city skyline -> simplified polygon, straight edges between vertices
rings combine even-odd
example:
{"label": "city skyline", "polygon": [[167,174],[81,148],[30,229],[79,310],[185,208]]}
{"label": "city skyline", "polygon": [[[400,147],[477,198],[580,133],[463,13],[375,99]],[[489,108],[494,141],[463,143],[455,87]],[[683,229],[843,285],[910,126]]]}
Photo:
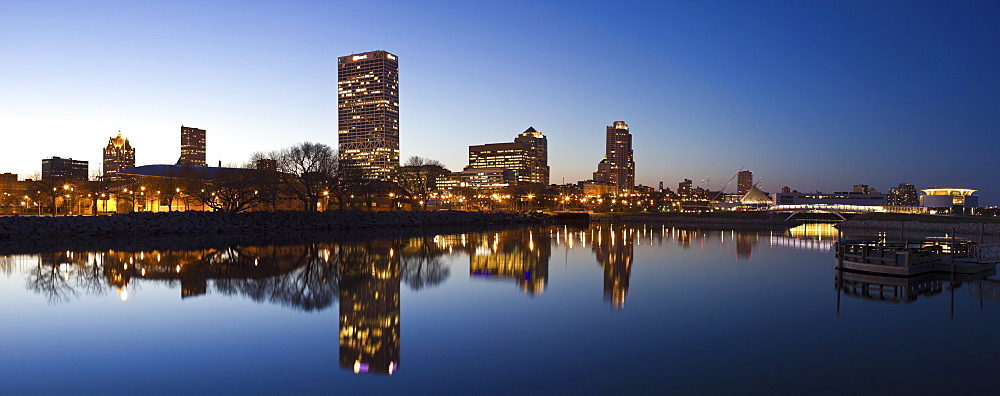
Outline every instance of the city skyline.
{"label": "city skyline", "polygon": [[[99,162],[101,145],[93,143],[120,129],[138,149],[137,164],[172,163],[177,159],[176,124],[195,125],[211,131],[207,163],[243,163],[252,152],[280,148],[302,141],[336,144],[336,57],[381,48],[407,59],[401,71],[400,155],[437,159],[454,171],[463,168],[467,146],[508,139],[509,132],[530,124],[547,132],[552,183],[588,180],[595,158],[602,157],[602,127],[610,120],[626,120],[635,131],[636,184],[672,186],[686,178],[714,190],[743,166],[758,173],[763,191],[775,192],[785,185],[801,191],[845,191],[855,184],[867,184],[881,191],[900,184],[977,188],[987,205],[998,201],[1000,188],[990,185],[992,164],[986,148],[996,143],[1000,117],[994,114],[1000,80],[994,73],[997,6],[988,4],[885,3],[799,4],[627,6],[538,4],[505,7],[480,5],[378,6],[391,29],[357,32],[362,22],[325,23],[334,15],[363,14],[366,7],[301,2],[274,8],[259,4],[216,3],[212,5],[122,4],[99,2],[91,5],[7,4],[0,6],[0,55],[15,61],[0,66],[5,89],[0,96],[0,116],[12,151],[0,159],[0,171],[26,176],[36,171],[39,159],[55,156]],[[188,32],[174,28],[177,18],[192,18],[211,27]],[[627,22],[625,26],[603,23],[608,14]],[[442,25],[413,32],[405,26]],[[202,59],[177,65],[171,58]]]}

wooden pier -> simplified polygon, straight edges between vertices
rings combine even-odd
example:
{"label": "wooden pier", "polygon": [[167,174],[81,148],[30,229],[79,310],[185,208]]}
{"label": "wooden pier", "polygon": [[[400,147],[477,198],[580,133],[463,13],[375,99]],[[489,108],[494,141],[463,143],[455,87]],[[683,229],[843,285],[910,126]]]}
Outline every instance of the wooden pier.
{"label": "wooden pier", "polygon": [[993,270],[1000,261],[1000,245],[986,245],[965,241],[933,239],[914,242],[885,242],[868,240],[840,241],[835,246],[838,269],[874,274],[909,277],[937,272],[961,274],[977,274]]}

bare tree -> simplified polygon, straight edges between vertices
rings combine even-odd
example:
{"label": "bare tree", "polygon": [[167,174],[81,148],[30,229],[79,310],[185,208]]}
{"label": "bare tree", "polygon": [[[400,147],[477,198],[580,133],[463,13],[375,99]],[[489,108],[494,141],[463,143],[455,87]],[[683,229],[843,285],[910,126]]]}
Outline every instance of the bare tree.
{"label": "bare tree", "polygon": [[408,159],[404,165],[400,167],[397,173],[397,178],[399,186],[408,194],[419,199],[422,208],[425,209],[428,201],[432,192],[436,190],[436,183],[438,178],[449,172],[440,161],[427,159],[417,156],[413,156]]}
{"label": "bare tree", "polygon": [[186,188],[188,194],[207,206],[219,211],[234,213],[246,211],[271,200],[269,194],[274,190],[269,186],[277,182],[267,173],[253,169],[229,168],[218,168],[213,178],[206,180],[193,179]]}
{"label": "bare tree", "polygon": [[59,179],[47,179],[43,180],[39,177],[33,177],[29,184],[29,195],[33,195],[40,204],[43,202],[51,205],[51,215],[55,216],[57,212],[57,205],[58,199],[62,197],[69,191],[70,185],[67,180]]}
{"label": "bare tree", "polygon": [[319,200],[330,193],[330,187],[334,186],[338,171],[337,155],[333,149],[324,144],[308,142],[303,142],[276,152],[255,155],[275,160],[278,174],[286,190],[303,204],[303,209],[309,211],[316,211]]}

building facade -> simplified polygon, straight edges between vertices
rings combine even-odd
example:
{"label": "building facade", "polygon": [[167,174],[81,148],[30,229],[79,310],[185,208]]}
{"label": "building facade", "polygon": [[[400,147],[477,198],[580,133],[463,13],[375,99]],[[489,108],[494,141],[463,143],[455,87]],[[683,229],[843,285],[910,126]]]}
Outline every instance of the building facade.
{"label": "building facade", "polygon": [[533,183],[548,185],[550,168],[547,163],[547,138],[532,127],[528,129],[518,135],[512,143],[498,143],[469,146],[469,164],[465,169],[510,169],[514,175],[513,182],[518,184]]}
{"label": "building facade", "polygon": [[871,188],[869,185],[863,184],[857,184],[853,185],[852,192],[862,194],[880,194],[875,188]]}
{"label": "building facade", "polygon": [[42,180],[84,181],[88,180],[88,169],[89,165],[88,161],[73,160],[72,158],[64,158],[53,156],[51,159],[42,159]]}
{"label": "building facade", "polygon": [[339,157],[342,167],[352,169],[357,173],[353,178],[372,180],[392,181],[399,166],[399,105],[398,82],[398,61],[396,56],[386,51],[375,51],[338,57],[338,131]]}
{"label": "building facade", "polygon": [[110,138],[108,145],[104,148],[103,165],[103,175],[110,180],[119,180],[118,172],[130,168],[135,167],[135,150],[130,144],[127,138],[123,138],[119,130],[117,137]]}
{"label": "building facade", "polygon": [[975,194],[978,190],[959,188],[939,188],[935,187],[922,190],[924,194],[919,196],[920,204],[921,207],[929,208],[935,213],[966,214],[975,214],[975,210],[978,206],[978,196]]}
{"label": "building facade", "polygon": [[890,188],[889,187],[887,197],[889,207],[890,206],[917,206],[920,204],[919,200],[919,196],[914,186],[910,184],[902,183],[896,187]]}
{"label": "building facade", "polygon": [[624,121],[615,121],[613,125],[606,128],[606,153],[604,158],[598,165],[598,171],[593,174],[594,181],[610,183],[618,187],[621,192],[631,192],[635,184],[635,166],[632,147],[632,136],[627,125]]}
{"label": "building facade", "polygon": [[176,165],[193,166],[207,166],[206,155],[206,131],[203,129],[181,126],[181,155]]}
{"label": "building facade", "polygon": [[855,206],[884,207],[887,203],[886,195],[882,194],[868,194],[852,192],[836,192],[831,194],[815,193],[778,193],[773,196],[773,205],[806,205],[845,206]]}
{"label": "building facade", "polygon": [[737,194],[743,195],[750,191],[753,186],[753,175],[752,171],[748,170],[745,170],[738,172],[737,181]]}

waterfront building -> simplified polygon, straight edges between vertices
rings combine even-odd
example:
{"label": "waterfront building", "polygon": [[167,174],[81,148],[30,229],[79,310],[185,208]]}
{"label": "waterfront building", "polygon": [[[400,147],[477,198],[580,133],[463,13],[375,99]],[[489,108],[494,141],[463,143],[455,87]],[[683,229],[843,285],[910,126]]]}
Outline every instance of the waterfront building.
{"label": "waterfront building", "polygon": [[392,181],[399,164],[399,105],[398,82],[398,61],[396,56],[386,51],[374,51],[338,57],[338,126],[339,158],[342,167],[355,169],[357,173],[354,178],[371,180]]}
{"label": "waterfront building", "polygon": [[739,197],[738,201],[743,205],[761,206],[761,205],[765,206],[765,207],[771,203],[771,198],[764,192],[759,189],[755,186],[751,186],[751,188],[746,193]]}
{"label": "waterfront building", "polygon": [[[516,176],[513,170],[502,168],[467,168],[450,178],[453,179],[457,178],[459,181],[459,187],[467,187],[476,190],[498,190],[516,183]],[[446,183],[440,186],[447,186],[450,184]]]}
{"label": "waterfront building", "polygon": [[876,189],[872,188],[865,184],[857,184],[853,186],[852,192],[862,194],[880,194]]}
{"label": "waterfront building", "polygon": [[186,127],[181,125],[181,155],[176,165],[191,166],[207,166],[206,155],[206,130],[192,127]]}
{"label": "waterfront building", "polygon": [[974,214],[978,204],[977,190],[960,188],[941,188],[935,187],[921,190],[924,194],[919,197],[921,207],[929,208],[932,214],[937,213],[964,214]]}
{"label": "waterfront building", "polygon": [[606,182],[617,186],[620,192],[631,192],[635,184],[635,166],[632,147],[632,136],[627,125],[624,121],[615,121],[612,126],[607,126],[606,133],[606,153],[604,158],[598,165],[598,171],[593,173],[593,180],[600,182]]}
{"label": "waterfront building", "polygon": [[5,191],[13,189],[18,183],[18,175],[11,173],[7,172],[7,173],[0,174],[0,191]]}
{"label": "waterfront building", "polygon": [[130,144],[128,139],[122,137],[121,131],[119,131],[117,137],[110,138],[108,145],[104,148],[103,165],[103,175],[110,180],[119,180],[118,172],[135,167],[135,150]]}
{"label": "waterfront building", "polygon": [[692,197],[692,186],[693,182],[689,179],[686,179],[678,184],[678,188],[677,195],[682,199],[686,199]]}
{"label": "waterfront building", "polygon": [[913,185],[904,183],[900,183],[897,187],[889,188],[887,200],[889,206],[916,206],[920,205],[918,193]]}
{"label": "waterfront building", "polygon": [[547,138],[532,127],[517,135],[512,143],[498,143],[469,146],[469,164],[467,168],[492,168],[509,169],[513,171],[515,180],[517,184],[534,183],[549,185],[550,168],[547,163]]}
{"label": "waterfront building", "polygon": [[51,158],[42,160],[42,180],[84,181],[88,180],[88,169],[89,165],[88,161],[74,160],[71,158],[63,158],[54,156]]}
{"label": "waterfront building", "polygon": [[773,205],[800,205],[823,206],[835,206],[839,207],[860,206],[868,207],[873,210],[878,209],[887,205],[886,195],[882,194],[866,194],[854,192],[836,192],[832,194],[814,193],[778,193],[773,195]]}
{"label": "waterfront building", "polygon": [[738,172],[737,183],[737,195],[743,195],[750,191],[753,186],[753,175],[752,171],[748,170],[745,170]]}
{"label": "waterfront building", "polygon": [[612,195],[618,192],[617,186],[607,182],[601,182],[590,180],[578,182],[583,188],[583,195],[590,197],[600,197],[604,195]]}

